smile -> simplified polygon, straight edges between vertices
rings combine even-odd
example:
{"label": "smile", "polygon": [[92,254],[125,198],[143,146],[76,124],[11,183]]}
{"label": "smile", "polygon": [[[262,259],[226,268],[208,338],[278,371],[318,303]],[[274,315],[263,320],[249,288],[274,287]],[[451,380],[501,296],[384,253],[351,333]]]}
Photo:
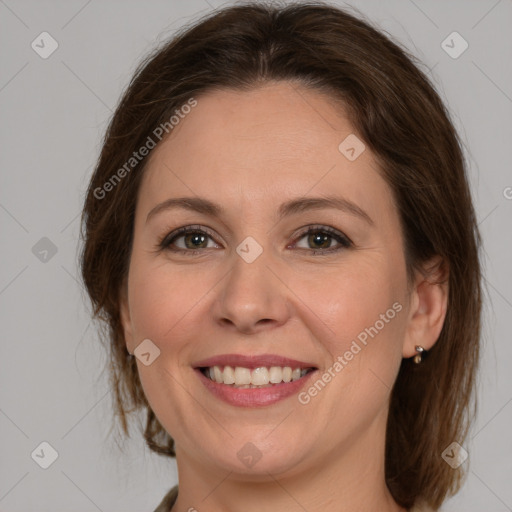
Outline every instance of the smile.
{"label": "smile", "polygon": [[270,405],[298,393],[317,368],[310,364],[278,356],[267,355],[256,356],[225,355],[216,357],[197,363],[194,368],[204,386],[218,398],[232,405],[244,407],[253,407]]}
{"label": "smile", "polygon": [[305,369],[297,368],[293,369],[289,366],[281,367],[276,366],[268,367],[260,367],[253,369],[238,366],[234,368],[230,366],[223,367],[218,366],[203,368],[201,370],[205,376],[220,384],[230,385],[234,387],[242,389],[267,387],[298,380],[314,369],[313,368]]}

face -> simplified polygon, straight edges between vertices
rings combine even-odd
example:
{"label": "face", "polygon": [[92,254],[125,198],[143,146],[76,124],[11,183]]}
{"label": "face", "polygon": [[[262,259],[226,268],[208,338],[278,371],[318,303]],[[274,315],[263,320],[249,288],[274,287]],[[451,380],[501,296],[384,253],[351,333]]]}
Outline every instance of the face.
{"label": "face", "polygon": [[145,340],[146,364],[136,358],[143,389],[157,418],[175,440],[178,459],[187,460],[192,466],[230,471],[245,479],[267,474],[290,474],[338,460],[374,453],[383,446],[389,396],[403,356],[412,354],[407,334],[411,316],[400,222],[390,188],[379,173],[375,159],[367,147],[362,153],[352,126],[332,101],[318,93],[282,82],[267,85],[248,92],[214,91],[197,98],[197,106],[174,128],[170,136],[152,152],[139,192],[135,218],[133,247],[122,316],[128,350],[132,353]]}

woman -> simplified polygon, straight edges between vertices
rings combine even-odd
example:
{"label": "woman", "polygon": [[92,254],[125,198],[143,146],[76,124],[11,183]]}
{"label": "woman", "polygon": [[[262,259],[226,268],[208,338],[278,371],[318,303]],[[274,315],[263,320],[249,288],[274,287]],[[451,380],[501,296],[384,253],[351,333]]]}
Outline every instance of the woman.
{"label": "woman", "polygon": [[342,10],[320,3],[275,6],[258,3],[221,9],[178,35],[140,65],[113,117],[84,203],[82,273],[96,313],[108,325],[115,407],[127,435],[127,413],[141,408],[148,413],[144,437],[151,450],[177,459],[179,482],[163,499],[155,512],[195,510],[434,511],[461,486],[465,455],[463,444],[474,406],[473,391],[479,344],[481,299],[478,233],[459,140],[441,100],[412,57],[372,26]]}

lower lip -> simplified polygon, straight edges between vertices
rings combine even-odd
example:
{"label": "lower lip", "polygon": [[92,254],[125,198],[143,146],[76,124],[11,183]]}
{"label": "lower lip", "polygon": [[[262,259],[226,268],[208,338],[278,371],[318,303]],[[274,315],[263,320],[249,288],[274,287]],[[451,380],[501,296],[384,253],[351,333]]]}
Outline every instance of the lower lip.
{"label": "lower lip", "polygon": [[307,383],[312,375],[316,374],[316,370],[311,371],[303,377],[294,381],[287,383],[276,384],[268,387],[258,388],[238,388],[228,385],[218,383],[208,378],[198,369],[195,370],[205,387],[220,399],[232,405],[243,407],[252,407],[265,406],[273,404],[298,393],[303,386]]}

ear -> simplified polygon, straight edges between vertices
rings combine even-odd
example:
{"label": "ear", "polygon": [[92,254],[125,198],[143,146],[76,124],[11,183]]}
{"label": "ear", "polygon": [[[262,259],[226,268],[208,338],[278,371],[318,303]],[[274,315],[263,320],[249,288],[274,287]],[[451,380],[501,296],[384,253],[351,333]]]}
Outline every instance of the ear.
{"label": "ear", "polygon": [[448,281],[449,271],[446,263],[441,257],[435,257],[426,264],[421,270],[416,273],[415,280],[410,297],[409,317],[403,347],[403,358],[409,358],[417,354],[415,346],[421,346],[426,350],[430,350],[439,338],[445,320],[448,303]]}
{"label": "ear", "polygon": [[124,333],[124,337],[127,350],[130,354],[133,354],[135,347],[131,317],[129,306],[128,297],[128,292],[126,283],[124,283],[121,288],[119,301],[120,305],[120,317],[122,326]]}

